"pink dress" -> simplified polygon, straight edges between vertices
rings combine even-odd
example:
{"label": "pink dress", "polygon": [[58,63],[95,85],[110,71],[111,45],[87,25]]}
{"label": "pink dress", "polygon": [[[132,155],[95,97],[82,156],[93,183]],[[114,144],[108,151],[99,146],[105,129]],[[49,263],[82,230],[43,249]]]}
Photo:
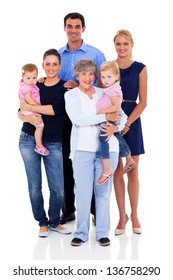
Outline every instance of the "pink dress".
{"label": "pink dress", "polygon": [[[115,83],[111,86],[107,88],[104,89],[102,98],[97,101],[96,105],[96,109],[97,113],[100,109],[103,109],[109,107],[111,104],[112,106],[111,97],[114,96],[118,96],[120,99],[120,105],[122,101],[122,92],[121,87],[119,82],[117,82]],[[121,108],[118,109],[121,110]]]}
{"label": "pink dress", "polygon": [[[25,94],[28,92],[32,93],[31,94],[32,99],[34,99],[39,105],[40,103],[40,95],[39,88],[35,85],[30,85],[26,84],[21,78],[20,83],[20,85],[18,93],[19,99],[22,99],[26,101],[25,98]],[[30,115],[35,114],[34,112],[30,111],[22,111],[22,114],[25,115]],[[41,123],[40,122],[39,127],[44,126],[44,125],[45,124]]]}

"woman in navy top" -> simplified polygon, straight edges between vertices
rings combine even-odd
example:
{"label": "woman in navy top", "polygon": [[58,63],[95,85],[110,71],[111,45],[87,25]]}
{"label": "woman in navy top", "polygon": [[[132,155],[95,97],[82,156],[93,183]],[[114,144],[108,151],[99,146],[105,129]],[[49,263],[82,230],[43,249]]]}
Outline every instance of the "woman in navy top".
{"label": "woman in navy top", "polygon": [[[139,188],[138,170],[139,156],[140,154],[144,154],[144,147],[141,123],[140,115],[141,115],[147,104],[147,70],[145,64],[132,60],[132,49],[134,44],[131,33],[127,30],[119,30],[114,37],[114,42],[117,55],[116,63],[118,63],[120,70],[120,84],[122,88],[123,96],[122,108],[128,117],[125,127],[122,132],[126,141],[130,148],[132,157],[136,163],[136,165],[134,169],[127,173],[128,183],[128,192],[131,208],[131,213],[132,229],[134,233],[140,234],[142,231],[137,212]],[[130,217],[126,214],[125,203],[125,184],[123,176],[123,168],[122,159],[120,158],[118,167],[114,176],[114,186],[120,217],[119,222],[115,231],[115,235],[119,235],[124,233],[126,223]]]}
{"label": "woman in navy top", "polygon": [[[39,237],[47,237],[50,230],[63,234],[68,234],[72,232],[60,225],[60,213],[62,205],[64,189],[63,170],[62,145],[62,137],[64,124],[65,108],[64,94],[66,90],[64,86],[64,81],[58,77],[58,73],[61,66],[61,61],[59,53],[54,49],[50,49],[44,53],[43,60],[43,68],[46,74],[46,77],[43,83],[36,83],[40,91],[40,95],[41,105],[34,105],[23,102],[21,104],[21,111],[25,110],[29,110],[36,113],[30,116],[23,116],[19,113],[19,117],[24,121],[21,131],[19,142],[19,147],[26,171],[30,200],[34,219],[38,221],[39,227]],[[43,157],[34,151],[35,145],[35,140],[34,136],[35,128],[40,122],[41,120],[40,113],[44,122],[45,128],[43,132],[43,141],[44,145],[49,151],[49,155]],[[42,189],[42,159],[45,168],[50,195],[48,211],[45,211],[44,206],[44,201]]]}

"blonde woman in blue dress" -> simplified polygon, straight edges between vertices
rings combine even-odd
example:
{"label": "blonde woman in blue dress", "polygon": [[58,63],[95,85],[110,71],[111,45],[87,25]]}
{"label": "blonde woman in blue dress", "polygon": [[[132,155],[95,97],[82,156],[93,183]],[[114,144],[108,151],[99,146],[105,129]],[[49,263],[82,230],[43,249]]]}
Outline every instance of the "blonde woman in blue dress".
{"label": "blonde woman in blue dress", "polygon": [[[117,56],[116,61],[120,69],[120,84],[122,88],[123,96],[122,108],[128,117],[125,127],[122,132],[126,141],[130,148],[132,157],[136,163],[135,168],[131,172],[127,173],[127,181],[128,179],[127,187],[131,209],[130,217],[132,222],[132,229],[133,233],[140,234],[142,233],[141,225],[139,221],[137,212],[139,191],[138,166],[140,154],[145,154],[143,139],[141,121],[140,117],[147,104],[147,70],[145,64],[133,60],[132,55],[132,51],[134,44],[131,33],[127,30],[122,29],[117,32],[113,39]],[[123,165],[120,157],[119,163],[114,175],[114,186],[120,217],[119,222],[115,230],[115,235],[119,235],[124,233],[126,224],[129,219],[125,207],[125,184],[123,176]]]}

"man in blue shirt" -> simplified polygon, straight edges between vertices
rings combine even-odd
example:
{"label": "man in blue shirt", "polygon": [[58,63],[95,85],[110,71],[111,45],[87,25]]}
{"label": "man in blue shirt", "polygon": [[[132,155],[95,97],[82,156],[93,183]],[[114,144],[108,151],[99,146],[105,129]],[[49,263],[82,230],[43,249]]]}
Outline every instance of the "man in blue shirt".
{"label": "man in blue shirt", "polygon": [[[67,82],[63,85],[68,89],[66,90],[71,89],[79,85],[74,75],[74,68],[77,62],[82,59],[89,59],[94,61],[99,71],[100,66],[106,59],[104,54],[97,48],[92,46],[85,43],[82,38],[82,34],[86,29],[84,16],[80,14],[75,12],[67,14],[64,18],[64,30],[66,33],[68,41],[66,45],[58,50],[61,56],[61,61],[62,65],[59,74],[59,78]],[[64,224],[69,221],[75,220],[74,191],[74,183],[72,165],[70,158],[69,160],[70,148],[70,144],[71,122],[67,115],[66,115],[64,127],[64,132],[62,144],[63,146],[64,175],[64,201],[62,211],[63,213],[61,217],[61,224]],[[98,77],[95,78],[94,85],[97,86],[98,82]],[[94,206],[91,212],[95,214]]]}

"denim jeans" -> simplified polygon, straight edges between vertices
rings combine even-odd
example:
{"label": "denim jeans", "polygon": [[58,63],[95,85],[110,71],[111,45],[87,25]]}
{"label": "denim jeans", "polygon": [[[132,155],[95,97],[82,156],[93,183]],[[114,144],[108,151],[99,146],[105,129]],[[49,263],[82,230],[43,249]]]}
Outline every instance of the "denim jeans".
{"label": "denim jeans", "polygon": [[[99,141],[99,145],[97,153],[97,157],[104,158],[105,158],[105,159],[110,157],[109,152],[109,145],[107,140],[106,142],[107,136],[102,136],[106,133],[104,131],[100,130],[98,136]],[[104,122],[100,124],[100,126],[102,125],[106,125],[107,123],[108,122]]]}
{"label": "denim jeans", "polygon": [[[49,150],[50,154],[43,157],[34,151],[35,145],[35,141],[34,137],[25,133],[21,131],[19,142],[19,146],[20,152],[24,162],[28,183],[28,187],[31,204],[34,218],[39,222],[39,226],[43,226],[50,225],[56,227],[60,222],[60,211],[62,207],[63,196],[64,188],[63,169],[62,148],[62,144],[59,142],[47,142],[43,141],[43,145]],[[49,200],[48,219],[44,208],[44,200],[42,190],[42,159],[44,164],[50,195]]]}
{"label": "denim jeans", "polygon": [[[107,136],[102,136],[106,133],[104,131],[100,130],[98,135],[99,145],[97,153],[97,157],[103,158],[105,159],[110,158],[109,149],[109,144],[107,140],[106,142]],[[109,122],[104,122],[100,124],[100,126],[105,125],[108,123],[111,123],[115,125],[119,123],[118,122],[108,121]]]}
{"label": "denim jeans", "polygon": [[119,132],[115,133],[114,134],[117,139],[119,143],[119,156],[122,157],[126,157],[127,155],[131,154],[131,151],[128,145],[123,137],[123,135]]}
{"label": "denim jeans", "polygon": [[[107,136],[101,136],[106,132],[104,132],[100,130],[99,133],[99,147],[97,152],[97,156],[103,158],[109,158],[109,145],[107,140],[106,142]],[[119,132],[114,133],[114,134],[117,139],[119,143],[119,153],[120,157],[125,157],[130,154],[131,154],[131,151],[128,145],[123,137],[123,135]],[[113,124],[118,125],[118,122],[111,122],[110,120],[110,123],[115,123]],[[103,123],[100,125],[106,124],[106,123],[107,122]]]}

